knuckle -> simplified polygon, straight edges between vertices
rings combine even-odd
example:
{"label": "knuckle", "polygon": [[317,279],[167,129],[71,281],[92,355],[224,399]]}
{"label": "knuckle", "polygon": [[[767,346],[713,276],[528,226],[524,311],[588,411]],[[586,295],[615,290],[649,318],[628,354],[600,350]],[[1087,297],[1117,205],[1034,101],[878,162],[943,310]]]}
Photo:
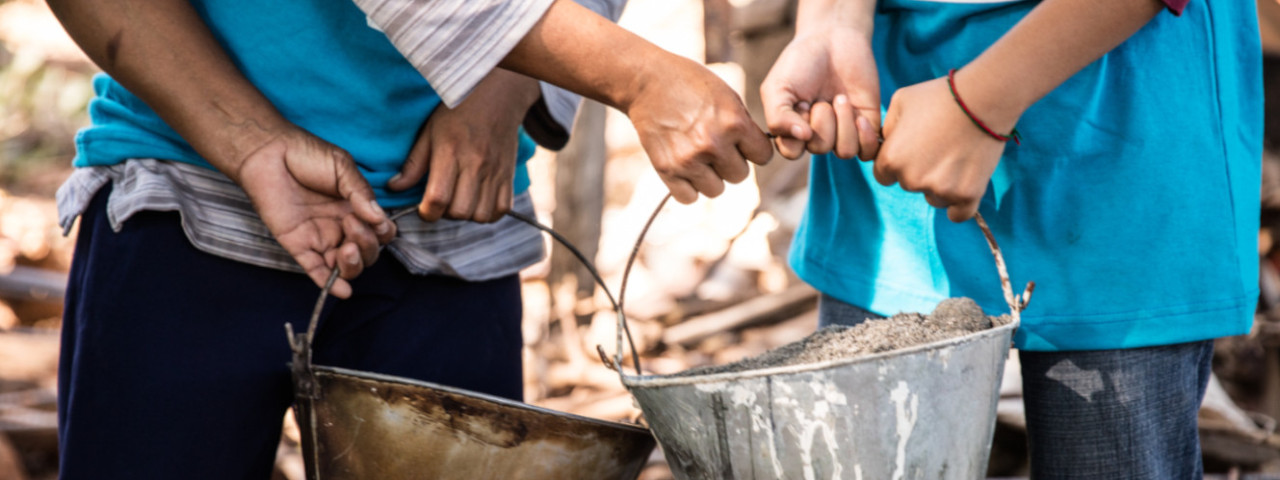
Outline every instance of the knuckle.
{"label": "knuckle", "polygon": [[430,194],[426,199],[425,203],[431,210],[439,210],[448,207],[450,204],[449,198],[441,194]]}
{"label": "knuckle", "polygon": [[724,192],[725,186],[723,182],[719,181],[715,181],[713,182],[709,182],[706,188],[703,192],[707,197],[712,198],[717,197]]}
{"label": "knuckle", "polygon": [[724,180],[734,184],[740,183],[748,178],[749,172],[742,170],[737,170],[730,172],[724,176]]}

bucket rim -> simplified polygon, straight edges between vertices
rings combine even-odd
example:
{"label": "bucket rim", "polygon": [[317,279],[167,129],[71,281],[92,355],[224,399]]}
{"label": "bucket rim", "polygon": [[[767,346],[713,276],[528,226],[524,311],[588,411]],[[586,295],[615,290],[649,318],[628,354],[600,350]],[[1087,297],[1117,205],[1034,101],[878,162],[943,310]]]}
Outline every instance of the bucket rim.
{"label": "bucket rim", "polygon": [[453,394],[471,397],[495,403],[503,406],[566,418],[572,420],[593,424],[600,426],[627,430],[631,432],[651,436],[650,430],[636,425],[588,417],[567,412],[559,411],[474,391],[452,387],[420,380],[396,376],[329,366],[313,365],[313,371],[330,373],[365,379],[434,389]]}
{"label": "bucket rim", "polygon": [[649,388],[714,383],[768,376],[801,373],[860,363],[869,362],[931,350],[939,349],[944,347],[983,340],[987,337],[1002,336],[1008,333],[1012,338],[1012,332],[1020,325],[1020,320],[1012,319],[1009,323],[960,336],[905,348],[863,356],[792,365],[765,368],[740,372],[727,372],[702,375],[672,376],[675,374],[661,375],[621,375],[622,381],[627,388]]}

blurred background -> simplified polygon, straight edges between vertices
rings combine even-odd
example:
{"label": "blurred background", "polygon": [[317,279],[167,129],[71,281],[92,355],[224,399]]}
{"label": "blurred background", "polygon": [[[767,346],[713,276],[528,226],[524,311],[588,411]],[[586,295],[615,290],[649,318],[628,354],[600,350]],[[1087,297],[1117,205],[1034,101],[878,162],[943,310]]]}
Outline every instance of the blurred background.
{"label": "blurred background", "polygon": [[[0,0],[0,480],[54,479],[57,475],[55,416],[57,350],[62,301],[75,233],[58,228],[53,195],[70,172],[75,131],[86,124],[91,77],[97,70],[72,43],[41,0]],[[807,162],[779,158],[718,198],[687,205],[667,204],[646,238],[628,283],[627,313],[646,370],[664,375],[700,365],[728,363],[804,337],[816,327],[816,292],[797,280],[783,260],[804,205]],[[1214,378],[1200,416],[1206,470],[1226,478],[1280,478],[1280,442],[1275,426],[1280,412],[1280,255],[1274,247],[1280,226],[1280,114],[1280,7],[1275,0],[1259,0],[1266,57],[1267,152],[1264,164],[1262,228],[1259,233],[1262,295],[1253,334],[1218,340]],[[560,152],[540,151],[529,164],[539,217],[583,249],[615,292],[638,233],[666,191],[649,164],[631,125],[621,113],[590,102],[583,106],[570,145]],[[614,374],[599,361],[596,344],[613,353],[615,319],[601,290],[572,256],[557,245],[548,260],[523,271],[526,402],[608,420],[635,421],[640,414]],[[792,34],[794,0],[631,0],[620,24],[670,51],[704,63],[742,95],[759,124],[764,125],[757,87]],[[1006,369],[989,472],[992,477],[1026,476],[1025,428],[1016,355]],[[303,479],[296,432],[286,421],[275,477],[282,479]],[[671,478],[659,451],[641,477],[652,480]]]}

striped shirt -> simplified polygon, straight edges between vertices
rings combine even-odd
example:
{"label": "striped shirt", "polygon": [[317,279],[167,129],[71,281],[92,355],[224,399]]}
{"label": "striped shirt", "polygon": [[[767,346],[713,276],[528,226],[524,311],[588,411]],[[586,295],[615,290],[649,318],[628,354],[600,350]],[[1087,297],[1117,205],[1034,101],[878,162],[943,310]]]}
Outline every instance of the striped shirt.
{"label": "striped shirt", "polygon": [[[280,246],[257,214],[244,191],[220,172],[184,163],[154,159],[132,159],[116,165],[78,168],[56,194],[61,225],[67,233],[95,196],[109,182],[112,186],[106,214],[117,232],[128,218],[141,211],[178,211],[188,240],[200,251],[249,264],[286,271],[303,272],[294,259]],[[383,31],[424,76],[448,106],[456,106],[545,13],[552,0],[460,0],[429,2],[410,0],[356,0],[357,5],[369,14],[368,24]],[[511,275],[541,259],[545,253],[540,231],[508,216],[490,224],[451,220],[425,222],[413,214],[397,219],[398,236],[386,249],[413,274],[445,274],[474,282]],[[566,131],[571,127],[579,99],[576,95],[544,83],[542,100],[551,118]],[[625,0],[578,0],[580,4],[616,22]],[[531,217],[535,213],[527,191],[513,198],[513,210]]]}
{"label": "striped shirt", "polygon": [[[204,252],[254,265],[286,271],[303,272],[295,260],[279,245],[255,211],[244,191],[222,173],[189,164],[151,159],[135,159],[114,166],[78,168],[56,193],[60,223],[67,233],[98,191],[108,183],[113,184],[106,214],[114,230],[120,231],[126,219],[141,211],[175,211],[181,215],[184,231],[193,245]],[[398,235],[385,249],[414,274],[444,274],[472,281],[479,281],[511,275],[541,259],[544,254],[542,238],[538,230],[510,217],[488,224],[444,219],[428,223],[412,214],[397,219]],[[513,210],[528,216],[535,215],[528,192],[514,197]]]}
{"label": "striped shirt", "polygon": [[[456,107],[490,70],[494,69],[546,12],[554,0],[457,0],[439,1],[403,0],[354,0],[355,4],[368,15],[368,23],[385,34],[392,43],[428,81],[449,107]],[[542,86],[543,99],[556,122],[567,129],[571,128],[580,96],[544,82]],[[627,0],[574,0],[580,5],[614,22],[618,21]]]}

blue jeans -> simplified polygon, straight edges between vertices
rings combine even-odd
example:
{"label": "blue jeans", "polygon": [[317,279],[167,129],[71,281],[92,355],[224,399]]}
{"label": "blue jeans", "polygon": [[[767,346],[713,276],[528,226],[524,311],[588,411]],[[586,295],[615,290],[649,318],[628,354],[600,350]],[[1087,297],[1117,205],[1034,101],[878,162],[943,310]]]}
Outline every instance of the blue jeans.
{"label": "blue jeans", "polygon": [[[1032,479],[1143,479],[1162,480],[1203,478],[1197,423],[1197,414],[1209,379],[1213,344],[1209,340],[1165,346],[1119,350],[1048,352],[1020,351]],[[852,325],[880,316],[823,294],[819,306],[819,325]]]}
{"label": "blue jeans", "polygon": [[[284,322],[304,332],[320,289],[303,275],[256,267],[203,253],[188,244],[176,212],[141,212],[124,223],[122,231],[113,233],[104,208],[108,189],[99,193],[81,221],[66,300],[59,374],[59,435],[62,479],[268,479],[271,475],[283,418],[293,399]],[[520,285],[516,276],[475,283],[448,278],[412,275],[386,254],[353,282],[353,298],[329,303],[314,342],[314,363],[415,378],[519,400],[522,390]]]}

